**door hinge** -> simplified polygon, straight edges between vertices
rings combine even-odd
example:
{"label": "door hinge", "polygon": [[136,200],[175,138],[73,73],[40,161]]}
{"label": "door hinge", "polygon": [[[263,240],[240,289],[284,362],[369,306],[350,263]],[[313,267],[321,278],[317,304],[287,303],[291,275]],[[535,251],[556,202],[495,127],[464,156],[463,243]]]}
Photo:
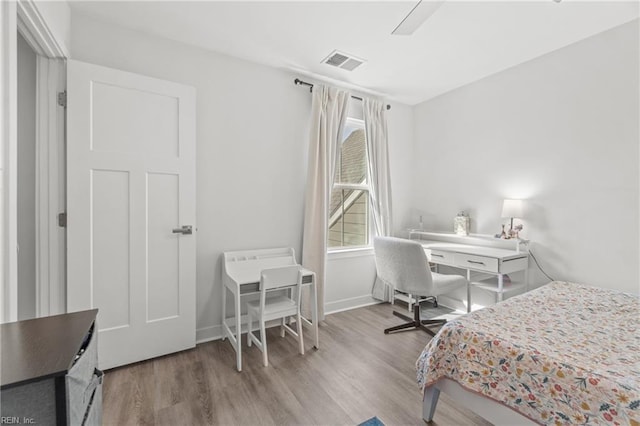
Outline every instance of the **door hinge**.
{"label": "door hinge", "polygon": [[67,213],[65,212],[63,212],[58,214],[58,226],[63,228],[67,226]]}
{"label": "door hinge", "polygon": [[59,92],[57,98],[58,105],[63,107],[66,108],[67,106],[67,92],[65,91],[61,92]]}

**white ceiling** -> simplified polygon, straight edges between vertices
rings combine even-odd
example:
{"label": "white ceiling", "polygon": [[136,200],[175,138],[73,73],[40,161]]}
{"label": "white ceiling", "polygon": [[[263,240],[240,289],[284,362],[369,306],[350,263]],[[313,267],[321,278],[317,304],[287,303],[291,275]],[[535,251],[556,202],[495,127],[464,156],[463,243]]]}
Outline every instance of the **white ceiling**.
{"label": "white ceiling", "polygon": [[[236,1],[150,1],[134,2],[70,1],[72,11],[122,26],[256,62],[294,71],[301,77],[312,76],[338,81],[411,105],[415,104],[637,18],[639,14],[639,1],[626,2],[565,0],[559,3],[550,0],[489,2],[448,0],[411,36],[390,35],[392,31],[416,4],[416,1],[317,1],[252,2]],[[364,59],[366,63],[351,72],[320,63],[334,48]]]}

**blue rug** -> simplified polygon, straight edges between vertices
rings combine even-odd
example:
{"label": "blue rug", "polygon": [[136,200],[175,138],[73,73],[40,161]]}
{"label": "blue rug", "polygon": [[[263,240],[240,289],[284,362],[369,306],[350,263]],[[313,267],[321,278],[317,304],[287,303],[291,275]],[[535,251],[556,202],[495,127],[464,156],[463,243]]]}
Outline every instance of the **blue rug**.
{"label": "blue rug", "polygon": [[373,417],[373,418],[367,420],[362,423],[361,423],[357,426],[384,426],[384,423],[380,421],[377,417]]}

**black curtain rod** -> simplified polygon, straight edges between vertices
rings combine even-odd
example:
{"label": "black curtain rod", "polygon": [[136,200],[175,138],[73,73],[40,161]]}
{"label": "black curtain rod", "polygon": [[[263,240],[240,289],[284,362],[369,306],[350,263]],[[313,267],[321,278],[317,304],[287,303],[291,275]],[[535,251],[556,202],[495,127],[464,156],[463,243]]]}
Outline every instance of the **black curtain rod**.
{"label": "black curtain rod", "polygon": [[[299,85],[308,86],[310,91],[311,93],[314,85],[311,83],[306,82],[297,78],[294,80],[294,84]],[[351,98],[361,101],[363,100],[362,98],[355,96],[351,95]],[[390,110],[391,106],[387,104],[385,109]]]}

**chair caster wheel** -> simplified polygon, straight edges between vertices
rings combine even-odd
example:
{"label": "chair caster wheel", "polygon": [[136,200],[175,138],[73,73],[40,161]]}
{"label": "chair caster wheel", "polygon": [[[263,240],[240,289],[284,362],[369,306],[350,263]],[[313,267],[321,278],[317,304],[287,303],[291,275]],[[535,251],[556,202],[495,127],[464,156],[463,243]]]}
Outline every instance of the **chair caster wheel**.
{"label": "chair caster wheel", "polygon": [[389,334],[389,331],[388,330],[384,330],[384,334]]}

